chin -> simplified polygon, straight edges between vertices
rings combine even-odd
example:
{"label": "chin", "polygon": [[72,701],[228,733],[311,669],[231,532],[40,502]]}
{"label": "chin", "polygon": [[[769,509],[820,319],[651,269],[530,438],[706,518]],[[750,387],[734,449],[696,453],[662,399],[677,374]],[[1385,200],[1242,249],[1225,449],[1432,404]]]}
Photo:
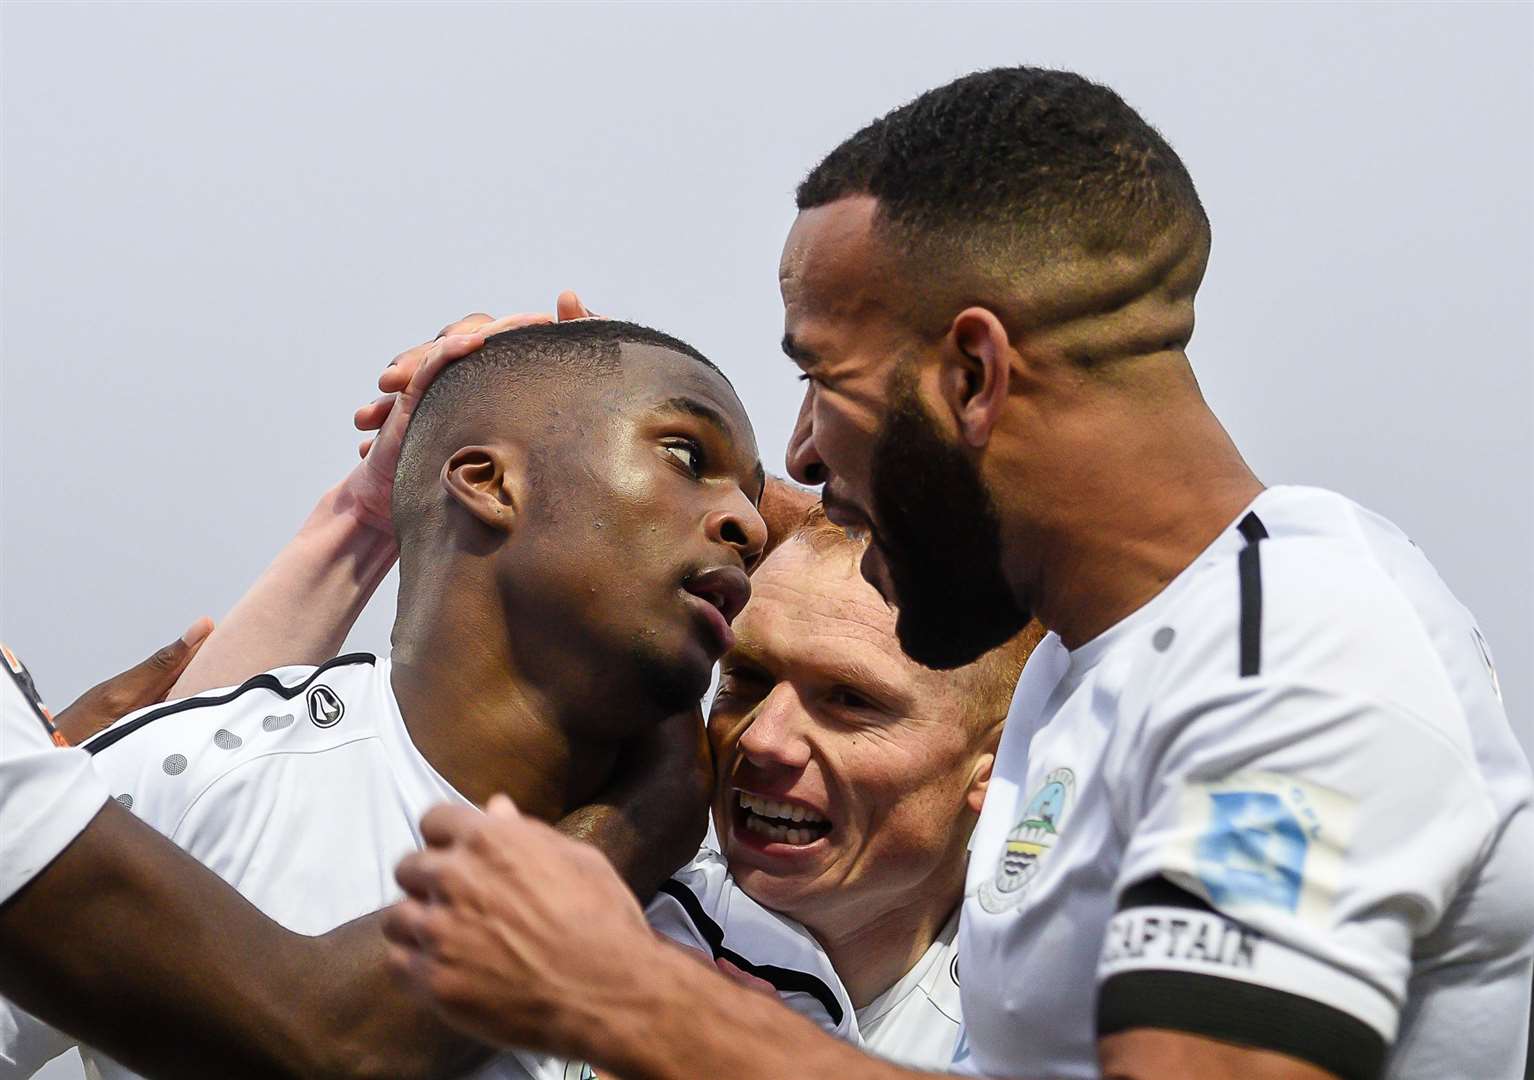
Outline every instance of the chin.
{"label": "chin", "polygon": [[708,690],[712,677],[713,661],[702,664],[686,662],[673,657],[666,662],[657,662],[644,665],[642,680],[649,698],[668,716],[697,706]]}
{"label": "chin", "polygon": [[769,910],[791,916],[805,903],[805,891],[796,878],[774,875],[758,867],[746,865],[732,858],[729,862],[729,870],[736,883],[746,895]]}

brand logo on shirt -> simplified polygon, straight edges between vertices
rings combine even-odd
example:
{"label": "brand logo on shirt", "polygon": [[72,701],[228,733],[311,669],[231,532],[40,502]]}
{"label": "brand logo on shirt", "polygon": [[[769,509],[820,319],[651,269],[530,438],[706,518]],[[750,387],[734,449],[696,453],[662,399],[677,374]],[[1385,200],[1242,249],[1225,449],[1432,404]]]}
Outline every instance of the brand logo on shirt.
{"label": "brand logo on shirt", "polygon": [[344,714],[344,706],[338,695],[326,685],[319,684],[309,689],[306,700],[310,719],[317,727],[328,728],[338,723]]}
{"label": "brand logo on shirt", "polygon": [[1020,906],[1030,883],[1038,874],[1043,859],[1054,845],[1074,795],[1074,773],[1069,768],[1058,768],[1049,773],[1040,787],[1029,800],[1016,827],[1008,834],[993,877],[980,886],[977,897],[983,909],[995,915]]}

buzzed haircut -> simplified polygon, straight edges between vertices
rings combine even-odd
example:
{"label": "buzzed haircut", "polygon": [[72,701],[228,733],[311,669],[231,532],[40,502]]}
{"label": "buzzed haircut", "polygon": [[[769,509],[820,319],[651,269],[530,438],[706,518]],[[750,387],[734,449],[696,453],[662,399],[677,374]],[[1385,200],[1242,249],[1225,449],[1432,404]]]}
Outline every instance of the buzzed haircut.
{"label": "buzzed haircut", "polygon": [[577,393],[593,380],[613,375],[621,369],[620,348],[626,344],[654,346],[694,360],[729,382],[720,369],[697,349],[672,335],[632,322],[593,318],[515,328],[489,337],[479,350],[449,365],[430,383],[409,424],[396,470],[393,509],[397,532],[418,519],[427,502],[426,456],[433,450],[434,435],[466,414],[487,408],[506,407],[510,397],[502,392],[511,387],[529,390],[539,384],[556,383]]}
{"label": "buzzed haircut", "polygon": [[925,93],[858,131],[826,156],[797,188],[796,203],[801,211],[863,193],[879,200],[878,220],[909,247],[962,245],[969,252],[1008,256],[1008,262],[1024,265],[1070,253],[1089,255],[1144,251],[1168,233],[1185,232],[1207,245],[1208,220],[1189,173],[1169,144],[1112,90],[1071,72],[1029,67],[1007,67],[975,73]]}

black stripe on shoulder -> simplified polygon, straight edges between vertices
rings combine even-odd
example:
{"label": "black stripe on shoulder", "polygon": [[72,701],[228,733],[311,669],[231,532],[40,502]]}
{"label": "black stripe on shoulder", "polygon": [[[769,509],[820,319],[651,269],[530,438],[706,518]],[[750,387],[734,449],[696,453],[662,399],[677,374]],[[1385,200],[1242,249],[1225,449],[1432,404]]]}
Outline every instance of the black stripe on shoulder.
{"label": "black stripe on shoulder", "polygon": [[1367,1024],[1329,1005],[1273,988],[1201,973],[1163,970],[1138,970],[1113,975],[1104,982],[1098,995],[1097,1024],[1099,1038],[1137,1028],[1169,1029],[1290,1056],[1313,1064],[1343,1080],[1376,1080],[1382,1073],[1387,1048],[1383,1037]]}
{"label": "black stripe on shoulder", "polygon": [[189,698],[171,703],[143,714],[128,723],[110,728],[81,745],[89,754],[96,754],[157,719],[192,709],[225,704],[252,690],[269,690],[289,701],[302,693],[324,672],[339,667],[362,663],[376,664],[376,656],[368,653],[354,653],[336,657],[319,666],[301,683],[292,687],[286,686],[270,673],[257,675],[224,694]]}
{"label": "black stripe on shoulder", "polygon": [[769,965],[756,964],[725,946],[723,929],[706,913],[697,897],[686,885],[674,878],[660,885],[660,889],[679,903],[707,943],[716,959],[724,959],[744,971],[769,982],[780,992],[799,992],[812,996],[824,1007],[834,1024],[841,1026],[845,1013],[834,992],[820,979],[806,972]]}
{"label": "black stripe on shoulder", "polygon": [[1140,907],[1156,907],[1181,908],[1213,912],[1213,907],[1202,898],[1159,875],[1139,882],[1124,889],[1117,906],[1118,911]]}
{"label": "black stripe on shoulder", "polygon": [[1261,661],[1262,589],[1259,547],[1259,542],[1268,537],[1266,528],[1254,512],[1248,512],[1237,527],[1247,542],[1238,556],[1239,594],[1240,600],[1239,649],[1240,650],[1239,673],[1242,678],[1259,674]]}

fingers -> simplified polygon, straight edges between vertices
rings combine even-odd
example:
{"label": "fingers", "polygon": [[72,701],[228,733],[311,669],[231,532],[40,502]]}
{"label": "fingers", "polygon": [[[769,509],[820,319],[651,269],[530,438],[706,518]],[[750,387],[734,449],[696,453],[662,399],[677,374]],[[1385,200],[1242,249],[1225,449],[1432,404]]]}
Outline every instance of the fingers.
{"label": "fingers", "polygon": [[113,686],[133,696],[137,700],[132,709],[159,702],[174,684],[212,632],[214,625],[209,617],[200,617],[174,642],[158,650],[146,660],[104,684]]}
{"label": "fingers", "polygon": [[720,957],[715,960],[716,967],[724,974],[740,985],[750,989],[776,996],[777,992],[773,984],[766,980],[745,971],[724,957]]}
{"label": "fingers", "polygon": [[354,415],[354,426],[361,431],[375,431],[381,428],[394,404],[397,397],[396,393],[389,393],[377,398],[372,402],[357,409]]}
{"label": "fingers", "polygon": [[552,323],[556,320],[552,314],[541,313],[523,313],[502,317],[477,328],[475,332],[486,337],[509,330],[522,328],[528,326]]}
{"label": "fingers", "polygon": [[432,847],[447,847],[464,838],[470,832],[482,824],[484,815],[474,808],[458,805],[441,804],[428,811],[422,818],[421,831],[424,842]]}
{"label": "fingers", "polygon": [[439,339],[444,337],[475,332],[485,325],[495,321],[493,317],[484,313],[471,313],[444,327],[436,336]]}
{"label": "fingers", "polygon": [[442,370],[453,362],[478,350],[484,343],[484,335],[477,333],[446,336],[433,343],[413,373],[407,385],[401,392],[418,402],[426,389]]}
{"label": "fingers", "polygon": [[426,936],[426,907],[417,900],[407,899],[392,906],[384,912],[381,929],[383,935],[393,948],[409,953],[420,948]]}
{"label": "fingers", "polygon": [[559,294],[556,303],[556,313],[559,321],[565,321],[584,318],[600,318],[597,314],[588,309],[573,290],[565,290]]}
{"label": "fingers", "polygon": [[158,650],[144,661],[89,690],[56,717],[55,726],[71,744],[78,744],[109,726],[122,716],[162,701],[213,630],[212,620],[204,617],[194,622],[177,640]]}
{"label": "fingers", "polygon": [[490,817],[508,820],[515,820],[521,817],[509,795],[498,793],[491,797],[486,805],[485,810]]}
{"label": "fingers", "polygon": [[408,897],[426,902],[442,892],[441,874],[443,857],[440,853],[427,850],[410,853],[401,859],[395,870],[396,881]]}

